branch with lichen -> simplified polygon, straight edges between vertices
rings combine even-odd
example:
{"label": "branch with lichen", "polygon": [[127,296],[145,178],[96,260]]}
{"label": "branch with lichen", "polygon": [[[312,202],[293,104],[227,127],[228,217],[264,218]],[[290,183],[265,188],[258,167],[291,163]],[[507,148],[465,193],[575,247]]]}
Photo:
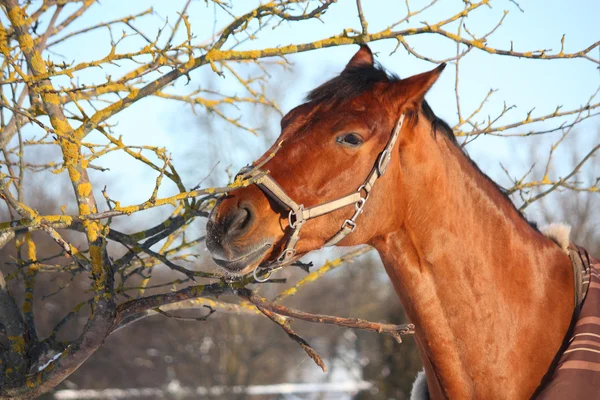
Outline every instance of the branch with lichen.
{"label": "branch with lichen", "polygon": [[[540,60],[577,59],[600,65],[594,55],[600,40],[574,52],[565,52],[565,36],[561,39],[560,50],[517,50],[512,42],[503,47],[491,47],[488,41],[510,15],[506,12],[480,36],[470,31],[468,21],[477,17],[480,8],[491,7],[492,1],[466,2],[463,9],[435,22],[419,22],[419,16],[441,2],[433,0],[412,11],[406,1],[406,12],[385,28],[375,32],[361,1],[310,0],[279,0],[259,5],[236,17],[226,1],[210,0],[228,16],[226,24],[208,39],[194,37],[193,22],[188,15],[190,1],[186,1],[172,26],[160,20],[156,35],[140,29],[137,20],[154,18],[152,9],[72,29],[96,0],[48,0],[37,6],[21,6],[17,0],[5,0],[0,28],[0,46],[2,77],[0,99],[0,168],[0,195],[10,217],[0,223],[0,249],[13,243],[18,256],[5,265],[9,273],[0,272],[0,322],[6,331],[8,347],[0,349],[0,396],[30,398],[43,394],[78,368],[113,331],[149,315],[173,315],[177,310],[210,306],[212,311],[266,314],[318,360],[317,354],[290,329],[288,317],[397,334],[409,328],[307,313],[283,307],[280,302],[369,250],[366,246],[327,263],[268,301],[245,289],[256,281],[249,275],[235,284],[222,281],[219,274],[197,267],[203,235],[189,234],[196,220],[207,217],[217,198],[227,192],[252,183],[254,179],[237,179],[224,188],[187,188],[167,149],[138,143],[115,133],[115,119],[128,107],[151,97],[190,106],[195,113],[210,113],[234,129],[260,135],[261,131],[239,116],[251,106],[282,112],[266,89],[271,68],[289,66],[286,56],[330,47],[390,40],[412,57],[433,62],[450,62],[456,65],[457,136],[464,138],[463,146],[482,136],[536,136],[562,132],[561,138],[552,145],[539,180],[528,175],[513,180],[509,192],[521,197],[523,209],[556,190],[598,192],[600,178],[584,185],[574,178],[599,149],[593,147],[564,178],[551,178],[556,149],[581,121],[599,116],[600,106],[594,93],[583,106],[568,110],[557,109],[509,121],[515,107],[506,105],[493,116],[480,116],[494,91],[490,90],[471,113],[460,105],[458,67],[472,53]],[[90,296],[64,316],[47,338],[37,338],[34,301],[39,294],[34,285],[39,275],[62,273],[70,278],[46,296],[58,296],[78,277],[85,275],[91,287]],[[119,151],[147,170],[153,185],[144,202],[126,206],[108,187],[102,191],[106,207],[99,206],[94,195],[95,183],[88,170],[108,171],[102,162]],[[312,41],[257,49],[251,41],[269,35],[284,23],[301,30],[305,21],[327,21],[328,13],[344,3],[356,8],[356,18],[340,33]],[[71,186],[71,202],[47,213],[36,210],[28,193],[30,173],[45,173],[67,176]],[[62,43],[105,31],[109,52],[73,62],[52,52]],[[232,82],[229,93],[199,85],[183,90],[178,83],[201,67]],[[170,209],[170,216],[152,222],[149,229],[116,230],[113,221],[156,208]],[[89,305],[92,312],[79,338],[69,343],[56,343],[57,332]],[[413,37],[439,37],[455,51],[452,57],[441,58],[417,48]],[[43,148],[48,155],[55,149],[59,155],[51,160],[31,160],[31,150]],[[22,279],[24,304],[17,304],[9,286]],[[112,71],[118,66],[118,77],[110,74],[91,82],[86,75],[101,68]],[[229,303],[209,297],[235,293],[252,302]],[[53,256],[43,255],[38,242],[40,236],[51,239]],[[59,357],[38,372],[42,354],[57,353]],[[173,269],[174,275],[157,283],[156,270]],[[541,121],[554,121],[551,128],[537,128]],[[169,183],[177,188],[165,196],[163,191]],[[72,239],[71,233],[86,236],[81,243]],[[41,354],[37,359],[29,359],[30,354]],[[130,45],[136,38],[138,47]]]}

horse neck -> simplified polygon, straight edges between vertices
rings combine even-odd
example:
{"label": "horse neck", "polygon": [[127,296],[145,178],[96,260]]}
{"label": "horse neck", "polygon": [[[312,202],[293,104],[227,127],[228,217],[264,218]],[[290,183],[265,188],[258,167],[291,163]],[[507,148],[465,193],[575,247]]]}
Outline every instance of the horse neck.
{"label": "horse neck", "polygon": [[404,144],[400,169],[397,174],[401,196],[398,213],[403,216],[397,229],[373,240],[371,244],[377,248],[407,314],[416,327],[417,343],[425,365],[432,397],[467,398],[493,398],[492,392],[503,398],[526,398],[531,395],[547,371],[567,332],[573,310],[573,295],[572,272],[568,256],[555,244],[529,225],[504,195],[443,135],[432,136],[429,129],[423,129],[420,142]]}

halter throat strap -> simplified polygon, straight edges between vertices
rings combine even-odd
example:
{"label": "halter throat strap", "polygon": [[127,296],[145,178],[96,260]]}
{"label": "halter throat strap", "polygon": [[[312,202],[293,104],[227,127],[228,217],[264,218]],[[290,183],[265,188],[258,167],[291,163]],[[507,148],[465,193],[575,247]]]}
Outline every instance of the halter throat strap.
{"label": "halter throat strap", "polygon": [[401,115],[397,122],[385,147],[379,154],[372,169],[363,183],[355,192],[331,201],[308,208],[294,201],[268,172],[258,167],[249,167],[239,173],[244,179],[256,178],[254,182],[259,187],[271,198],[290,210],[288,217],[292,232],[283,251],[277,259],[276,265],[266,268],[270,270],[284,266],[292,262],[292,258],[296,255],[296,246],[300,238],[300,231],[305,222],[310,220],[354,204],[355,211],[352,217],[343,222],[338,232],[326,242],[325,247],[334,246],[355,230],[357,226],[356,220],[361,213],[377,180],[384,174],[390,162],[393,149],[398,138],[404,122],[404,115]]}

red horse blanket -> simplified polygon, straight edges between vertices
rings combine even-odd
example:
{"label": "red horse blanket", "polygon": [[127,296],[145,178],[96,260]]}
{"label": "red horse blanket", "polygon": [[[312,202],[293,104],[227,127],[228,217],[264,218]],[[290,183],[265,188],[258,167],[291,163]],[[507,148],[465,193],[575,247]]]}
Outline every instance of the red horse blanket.
{"label": "red horse blanket", "polygon": [[581,263],[583,288],[582,292],[585,296],[579,312],[575,319],[568,344],[561,356],[550,380],[536,398],[546,400],[585,399],[600,399],[600,260],[592,258],[583,248],[573,246],[570,248],[572,259],[579,256]]}

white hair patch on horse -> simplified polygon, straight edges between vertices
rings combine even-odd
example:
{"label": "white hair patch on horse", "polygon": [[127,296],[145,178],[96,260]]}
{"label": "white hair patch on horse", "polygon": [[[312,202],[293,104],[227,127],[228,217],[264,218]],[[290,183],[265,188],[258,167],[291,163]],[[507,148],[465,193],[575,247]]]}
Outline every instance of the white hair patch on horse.
{"label": "white hair patch on horse", "polygon": [[568,253],[568,248],[570,241],[570,234],[571,228],[569,225],[562,223],[554,223],[541,228],[541,232],[547,237],[552,240],[560,246],[562,250]]}
{"label": "white hair patch on horse", "polygon": [[417,375],[412,387],[411,393],[410,400],[429,400],[429,394],[426,377],[425,371],[421,370]]}

